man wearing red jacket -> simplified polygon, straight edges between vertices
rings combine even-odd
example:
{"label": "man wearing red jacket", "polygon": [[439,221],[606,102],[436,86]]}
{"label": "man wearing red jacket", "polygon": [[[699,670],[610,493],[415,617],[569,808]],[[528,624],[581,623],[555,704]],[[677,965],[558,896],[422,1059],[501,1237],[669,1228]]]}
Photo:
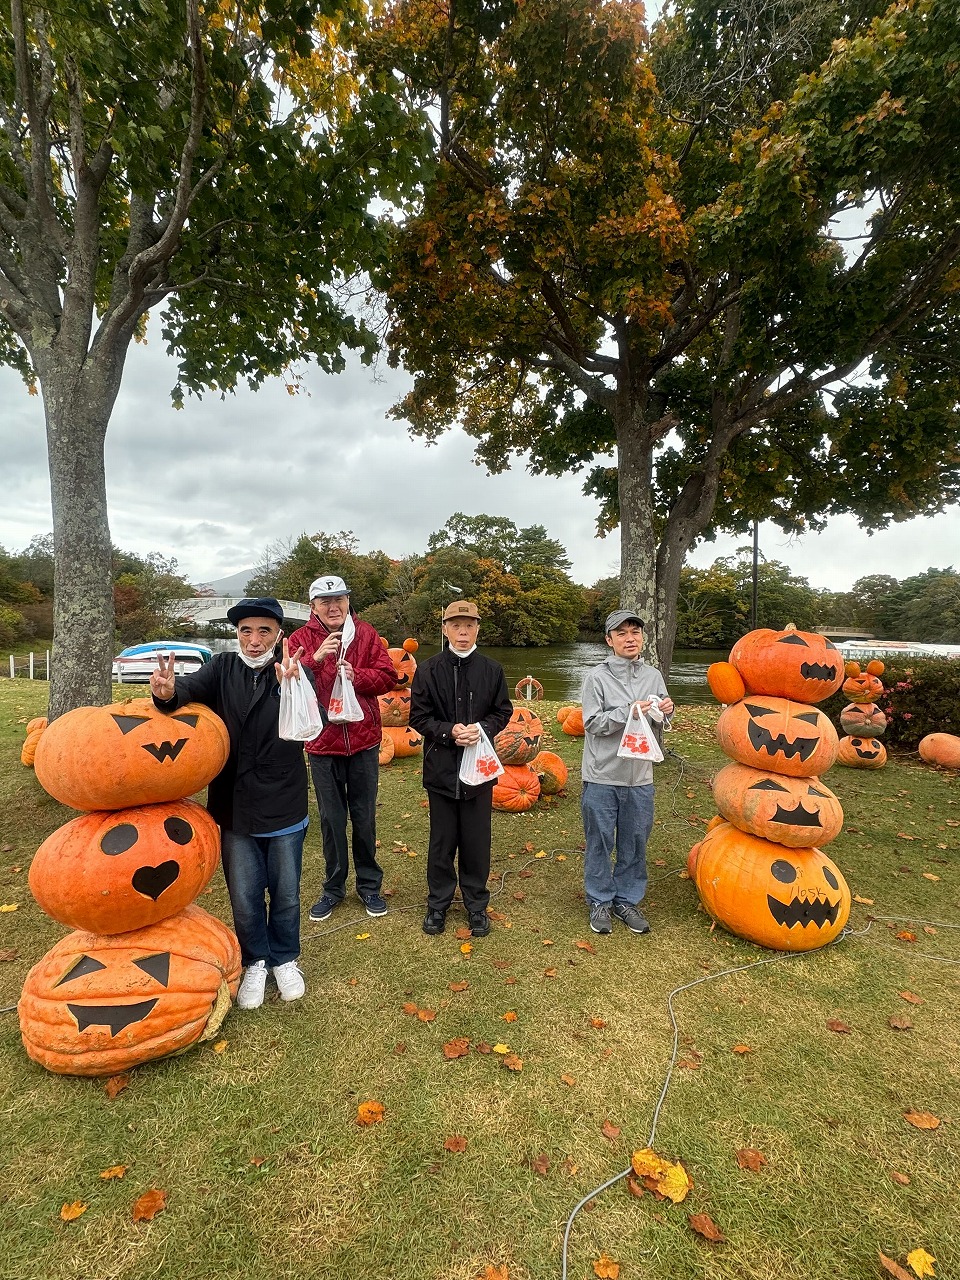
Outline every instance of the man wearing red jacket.
{"label": "man wearing red jacket", "polygon": [[382,894],[383,872],[376,859],[375,813],[379,770],[378,759],[382,733],[378,696],[395,687],[397,671],[375,627],[357,618],[350,606],[349,589],[342,578],[330,574],[317,579],[310,586],[311,618],[289,637],[290,652],[303,648],[302,662],[313,673],[319,704],[328,707],[337,672],[352,681],[363,716],[362,722],[328,724],[319,737],[305,744],[318,802],[326,873],[322,895],[309,912],[311,922],[325,921],[345,896],[349,864],[347,821],[349,815],[357,893],[371,917],[386,915],[387,906]]}

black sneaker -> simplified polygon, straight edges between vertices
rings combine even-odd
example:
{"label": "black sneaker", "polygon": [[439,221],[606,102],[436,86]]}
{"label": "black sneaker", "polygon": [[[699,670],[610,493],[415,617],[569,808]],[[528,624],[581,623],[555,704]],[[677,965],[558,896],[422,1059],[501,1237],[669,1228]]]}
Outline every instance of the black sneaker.
{"label": "black sneaker", "polygon": [[612,930],[611,917],[611,908],[610,903],[590,903],[590,929],[597,934],[610,934]]}
{"label": "black sneaker", "polygon": [[612,912],[630,931],[636,934],[644,934],[650,931],[649,923],[643,914],[633,905],[621,902],[613,904]]}
{"label": "black sneaker", "polygon": [[491,929],[490,919],[485,910],[472,911],[468,913],[468,919],[473,937],[485,937],[490,933]]}
{"label": "black sneaker", "polygon": [[361,893],[358,892],[358,896],[365,906],[368,916],[375,917],[385,916],[388,911],[387,903],[380,893],[373,891]]}
{"label": "black sneaker", "polygon": [[318,901],[311,907],[308,918],[310,922],[318,923],[326,920],[331,916],[333,911],[339,904],[340,900],[334,899],[329,895],[324,893]]}
{"label": "black sneaker", "polygon": [[424,918],[422,926],[423,932],[429,935],[435,935],[442,934],[445,929],[445,925],[446,911],[437,909],[429,909]]}

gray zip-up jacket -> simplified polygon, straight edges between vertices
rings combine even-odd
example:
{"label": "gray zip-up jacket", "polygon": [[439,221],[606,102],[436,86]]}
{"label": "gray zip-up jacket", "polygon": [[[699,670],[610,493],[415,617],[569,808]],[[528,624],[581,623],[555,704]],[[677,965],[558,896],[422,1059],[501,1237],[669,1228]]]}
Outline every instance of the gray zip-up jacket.
{"label": "gray zip-up jacket", "polygon": [[619,757],[617,753],[632,703],[654,695],[668,697],[666,687],[659,670],[646,664],[642,658],[628,659],[611,654],[605,661],[590,671],[584,679],[581,695],[585,733],[582,766],[582,781],[615,786],[652,785],[654,768],[650,762]]}

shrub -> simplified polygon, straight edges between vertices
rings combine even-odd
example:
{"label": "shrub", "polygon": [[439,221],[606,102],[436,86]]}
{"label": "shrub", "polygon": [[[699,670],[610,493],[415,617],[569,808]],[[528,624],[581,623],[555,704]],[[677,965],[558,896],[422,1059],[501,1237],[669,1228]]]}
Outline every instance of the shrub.
{"label": "shrub", "polygon": [[[944,732],[960,735],[960,659],[914,658],[884,658],[885,668],[882,676],[885,692],[877,701],[886,714],[888,725],[883,741],[887,747],[896,750],[915,750],[923,737],[932,732]],[[841,691],[819,705],[838,726],[840,710],[850,701]]]}

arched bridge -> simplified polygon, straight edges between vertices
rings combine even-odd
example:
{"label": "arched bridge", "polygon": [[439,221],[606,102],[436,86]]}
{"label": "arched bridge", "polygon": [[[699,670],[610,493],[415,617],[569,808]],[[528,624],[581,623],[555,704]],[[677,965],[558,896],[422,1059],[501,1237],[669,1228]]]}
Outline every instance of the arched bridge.
{"label": "arched bridge", "polygon": [[[197,597],[179,602],[176,609],[181,620],[201,624],[228,622],[227,611],[245,597],[227,597],[212,596],[208,597]],[[305,603],[286,600],[279,600],[285,618],[301,624],[310,618],[310,607]]]}

